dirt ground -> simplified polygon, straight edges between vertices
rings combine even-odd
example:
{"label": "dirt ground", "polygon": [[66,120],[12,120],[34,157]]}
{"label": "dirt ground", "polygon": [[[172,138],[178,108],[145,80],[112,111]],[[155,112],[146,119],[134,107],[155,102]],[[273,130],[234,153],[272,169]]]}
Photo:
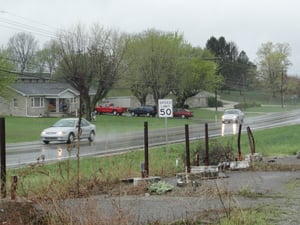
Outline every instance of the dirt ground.
{"label": "dirt ground", "polygon": [[[71,199],[63,202],[61,209],[67,214],[78,218],[73,221],[73,224],[146,224],[152,222],[152,224],[163,224],[171,221],[182,220],[199,216],[204,220],[208,220],[207,224],[212,224],[212,217],[217,216],[216,211],[219,212],[226,208],[217,196],[222,192],[227,192],[234,193],[243,192],[260,196],[256,198],[239,195],[235,196],[235,204],[242,208],[257,207],[258,203],[268,207],[279,207],[284,213],[276,218],[274,218],[274,224],[283,224],[287,225],[300,224],[300,217],[298,213],[300,209],[300,204],[299,200],[300,194],[300,159],[294,157],[272,157],[264,158],[262,163],[258,166],[246,171],[225,171],[228,178],[207,180],[197,185],[188,185],[184,187],[176,187],[176,178],[167,178],[163,181],[174,185],[174,189],[169,193],[162,195],[153,195],[149,194],[146,188],[135,187],[132,185],[122,184],[116,188],[112,188],[111,192],[103,195],[91,196],[79,199]],[[8,199],[1,199],[0,206],[0,224],[18,225],[21,224],[49,224],[42,216],[41,207],[26,199],[19,199],[13,201]],[[102,223],[92,223],[91,220],[98,221],[102,220]],[[103,218],[106,218],[106,223],[103,222]],[[89,215],[83,218],[82,215]]]}

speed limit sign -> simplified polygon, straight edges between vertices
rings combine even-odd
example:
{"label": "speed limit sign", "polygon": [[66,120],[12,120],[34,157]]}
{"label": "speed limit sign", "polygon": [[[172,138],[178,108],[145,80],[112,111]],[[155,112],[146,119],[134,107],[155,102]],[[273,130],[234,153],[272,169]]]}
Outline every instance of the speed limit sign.
{"label": "speed limit sign", "polygon": [[173,117],[173,108],[172,99],[159,99],[158,103],[159,107],[159,117]]}

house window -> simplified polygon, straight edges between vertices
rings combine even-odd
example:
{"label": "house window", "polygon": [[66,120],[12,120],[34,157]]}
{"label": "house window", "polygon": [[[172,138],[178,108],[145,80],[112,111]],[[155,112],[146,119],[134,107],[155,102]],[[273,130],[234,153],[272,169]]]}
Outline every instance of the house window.
{"label": "house window", "polygon": [[34,108],[39,108],[44,107],[44,98],[40,97],[35,97],[31,99],[31,106]]}
{"label": "house window", "polygon": [[14,108],[18,107],[18,103],[17,98],[13,98],[13,107],[16,107]]}
{"label": "house window", "polygon": [[75,104],[77,101],[77,99],[75,98],[71,98],[71,103]]}

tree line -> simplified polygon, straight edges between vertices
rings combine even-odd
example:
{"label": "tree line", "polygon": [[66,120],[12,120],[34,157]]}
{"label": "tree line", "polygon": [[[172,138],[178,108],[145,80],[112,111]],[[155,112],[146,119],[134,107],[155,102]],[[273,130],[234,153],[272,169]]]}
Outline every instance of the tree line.
{"label": "tree line", "polygon": [[[192,46],[180,32],[167,32],[151,29],[135,34],[127,34],[95,24],[89,28],[80,25],[57,33],[57,38],[45,43],[42,49],[38,49],[38,41],[29,33],[18,33],[11,37],[6,47],[1,49],[0,56],[0,87],[5,87],[14,80],[14,71],[22,74],[26,72],[43,73],[49,73],[52,80],[67,82],[79,91],[81,100],[84,104],[88,119],[91,111],[99,101],[106,97],[109,91],[115,87],[117,83],[131,90],[132,94],[140,101],[141,105],[145,104],[148,95],[152,95],[156,103],[162,98],[172,95],[178,107],[183,107],[186,100],[202,91],[231,90],[237,90],[241,92],[255,87],[259,84],[269,89],[273,96],[288,90],[295,93],[294,88],[286,83],[286,71],[291,64],[289,60],[290,48],[288,44],[284,43],[273,44],[272,42],[264,43],[257,52],[258,60],[257,65],[250,61],[245,51],[239,51],[237,45],[233,42],[229,42],[223,37],[210,37],[207,41],[205,48]],[[96,95],[90,98],[91,91]]]}

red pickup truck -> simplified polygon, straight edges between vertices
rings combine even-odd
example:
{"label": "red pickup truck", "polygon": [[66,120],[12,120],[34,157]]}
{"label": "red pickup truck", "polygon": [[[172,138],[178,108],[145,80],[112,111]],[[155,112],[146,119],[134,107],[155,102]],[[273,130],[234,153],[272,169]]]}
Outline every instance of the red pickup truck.
{"label": "red pickup truck", "polygon": [[112,103],[106,103],[95,107],[95,112],[96,110],[97,114],[102,114],[107,113],[115,115],[121,115],[126,112],[127,112],[127,108],[118,106],[114,106],[114,104]]}

